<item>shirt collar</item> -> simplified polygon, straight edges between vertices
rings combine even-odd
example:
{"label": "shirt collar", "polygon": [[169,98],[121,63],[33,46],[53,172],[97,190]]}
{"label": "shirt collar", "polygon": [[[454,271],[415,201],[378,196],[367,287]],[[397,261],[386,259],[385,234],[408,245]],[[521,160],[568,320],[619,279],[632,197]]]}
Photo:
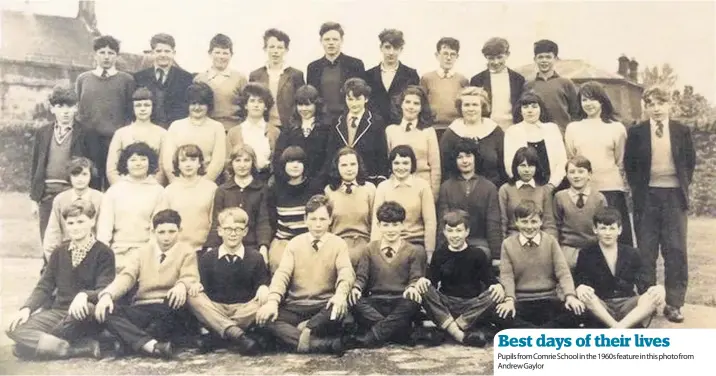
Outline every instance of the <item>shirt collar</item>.
{"label": "shirt collar", "polygon": [[458,174],[456,177],[458,177],[456,178],[462,181],[469,181],[478,180],[479,175],[477,173],[473,173],[473,174],[469,179],[465,179],[463,175],[462,174]]}
{"label": "shirt collar", "polygon": [[528,185],[534,188],[536,188],[536,183],[534,179],[529,180],[531,181],[525,182],[521,180],[517,180],[515,184],[516,188],[519,189],[523,186],[526,185]]}
{"label": "shirt collar", "polygon": [[518,239],[521,246],[525,246],[528,241],[531,240],[535,243],[539,246],[541,242],[542,237],[540,232],[539,232],[531,239],[530,239],[526,237],[520,233],[518,236]]}
{"label": "shirt collar", "polygon": [[[653,133],[657,126],[657,121],[653,119],[651,119],[649,120],[652,131]],[[661,122],[664,127],[664,131],[666,131],[668,128],[668,123],[669,123],[668,119],[666,120]]]}
{"label": "shirt collar", "polygon": [[[320,250],[320,247],[324,244],[324,240],[322,236],[322,238],[317,238],[312,234],[309,231],[308,236],[309,234],[310,244],[312,245],[314,241],[318,240],[318,247]],[[325,235],[324,236],[325,238]]]}
{"label": "shirt collar", "polygon": [[453,248],[452,246],[448,245],[448,249],[452,251],[457,252],[462,251],[468,248],[468,245],[466,241],[461,248],[457,249]]}
{"label": "shirt collar", "polygon": [[68,249],[70,251],[79,251],[88,252],[96,242],[96,237],[92,234],[90,234],[84,243],[75,243],[74,241],[70,241],[70,243]]}
{"label": "shirt collar", "polygon": [[545,76],[540,72],[538,71],[536,75],[536,79],[540,79],[545,81],[556,78],[560,77],[558,73],[554,70],[553,70],[551,75],[549,76]]}
{"label": "shirt collar", "polygon": [[[113,67],[106,69],[107,73],[107,76],[110,77],[116,75],[118,72],[117,68],[113,66]],[[102,73],[104,70],[104,68],[98,67],[96,67],[93,71],[94,74],[101,77]]]}
{"label": "shirt collar", "polygon": [[67,126],[62,127],[59,123],[55,123],[55,127],[54,128],[56,132],[60,131],[63,132],[67,132],[72,129],[74,124],[72,123],[71,123]]}
{"label": "shirt collar", "polygon": [[[231,73],[228,67],[222,71],[217,70],[212,67],[207,70],[207,75],[209,78],[213,78],[218,76],[229,77],[231,76]],[[155,68],[155,73],[157,69],[161,69],[159,68]],[[166,70],[165,73],[167,73]]]}
{"label": "shirt collar", "polygon": [[[416,119],[411,121],[410,120],[411,126],[411,131],[416,130],[419,122],[418,119]],[[400,124],[400,128],[405,131],[406,128],[408,123],[409,122],[404,119],[402,119]]]}
{"label": "shirt collar", "polygon": [[380,249],[382,253],[386,247],[390,247],[392,248],[394,253],[396,254],[403,245],[403,241],[401,238],[397,243],[393,244],[390,244],[385,241],[381,239],[380,244]]}
{"label": "shirt collar", "polygon": [[438,68],[437,73],[440,78],[452,78],[455,74],[454,70],[453,69],[447,70],[447,75],[446,72],[443,68]]}
{"label": "shirt collar", "polygon": [[166,78],[167,73],[168,75],[170,68],[171,70],[172,65],[166,68],[162,68],[158,66],[154,65],[153,68],[154,73],[156,74],[157,70],[163,70],[165,74],[165,80]]}
{"label": "shirt collar", "polygon": [[90,195],[90,190],[91,189],[87,188],[82,196],[78,195],[74,189],[72,189],[71,193],[71,197],[73,202],[79,200],[81,200],[90,201],[88,196]]}
{"label": "shirt collar", "polygon": [[381,72],[390,73],[396,73],[398,69],[400,66],[400,61],[395,67],[395,68],[390,69],[385,67],[382,61],[380,64],[380,68]]}
{"label": "shirt collar", "polygon": [[301,119],[301,128],[306,128],[313,129],[315,126],[315,121],[316,123],[315,117],[314,117],[307,120]]}
{"label": "shirt collar", "polygon": [[357,117],[359,125],[365,113],[365,109],[358,114],[359,115],[353,115],[351,112],[347,113],[348,126],[352,125],[351,124],[351,120],[353,117]]}
{"label": "shirt collar", "polygon": [[[579,197],[580,192],[579,192],[571,187],[567,190],[569,195],[573,200],[577,200]],[[581,193],[585,195],[585,197],[589,196],[591,192],[591,189],[588,185]]]}
{"label": "shirt collar", "polygon": [[341,51],[332,62],[324,53],[323,59],[326,63],[330,65],[334,65],[340,63],[341,58],[343,54]]}
{"label": "shirt collar", "polygon": [[412,175],[408,177],[403,181],[400,181],[394,177],[391,176],[390,180],[391,179],[393,187],[396,188],[402,185],[404,185],[408,187],[412,187],[414,183],[414,178]]}
{"label": "shirt collar", "polygon": [[220,259],[226,255],[230,255],[229,254],[237,256],[241,259],[244,259],[245,253],[245,248],[242,243],[236,251],[232,253],[228,252],[227,247],[226,248],[223,244],[219,246],[218,251],[218,259]]}
{"label": "shirt collar", "polygon": [[265,67],[267,72],[267,73],[272,72],[278,72],[283,73],[288,67],[285,65],[280,66],[278,69],[272,69],[267,63]]}

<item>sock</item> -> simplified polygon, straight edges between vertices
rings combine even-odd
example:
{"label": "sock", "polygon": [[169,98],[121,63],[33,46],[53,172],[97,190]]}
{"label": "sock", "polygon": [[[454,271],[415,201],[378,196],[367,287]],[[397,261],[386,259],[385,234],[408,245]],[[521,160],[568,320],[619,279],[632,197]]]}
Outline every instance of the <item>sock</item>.
{"label": "sock", "polygon": [[455,322],[451,322],[445,330],[459,342],[462,343],[464,339],[465,334],[458,326]]}
{"label": "sock", "polygon": [[149,341],[142,346],[142,350],[143,350],[148,353],[154,353],[154,347],[158,342],[157,340],[153,339]]}
{"label": "sock", "polygon": [[244,333],[242,329],[235,325],[233,325],[225,329],[224,334],[224,338],[229,339],[235,339],[240,337],[244,335]]}

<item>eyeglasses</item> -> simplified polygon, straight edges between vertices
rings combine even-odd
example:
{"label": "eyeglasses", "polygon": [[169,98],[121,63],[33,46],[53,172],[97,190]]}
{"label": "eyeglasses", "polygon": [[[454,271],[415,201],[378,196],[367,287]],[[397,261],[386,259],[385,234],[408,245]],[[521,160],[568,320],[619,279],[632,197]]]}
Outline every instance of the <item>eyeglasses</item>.
{"label": "eyeglasses", "polygon": [[226,227],[222,227],[222,230],[228,234],[237,234],[241,232],[246,228],[244,227],[238,227],[234,228]]}

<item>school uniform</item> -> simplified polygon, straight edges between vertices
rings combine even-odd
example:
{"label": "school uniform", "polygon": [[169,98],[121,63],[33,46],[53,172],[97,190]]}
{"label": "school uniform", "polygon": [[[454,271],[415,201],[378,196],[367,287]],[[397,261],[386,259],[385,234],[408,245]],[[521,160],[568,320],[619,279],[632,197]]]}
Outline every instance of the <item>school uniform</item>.
{"label": "school uniform", "polygon": [[386,137],[388,144],[388,151],[399,145],[407,145],[412,148],[416,156],[416,169],[414,174],[418,177],[430,183],[434,197],[436,201],[442,179],[441,161],[446,162],[441,157],[439,144],[435,128],[431,126],[419,129],[417,122],[409,122],[403,119],[400,123],[389,125],[386,129]]}
{"label": "school uniform", "polygon": [[218,216],[225,208],[238,207],[244,210],[248,215],[247,233],[243,240],[243,244],[249,248],[257,249],[263,246],[269,247],[273,236],[268,205],[268,189],[265,183],[255,178],[245,187],[238,186],[233,178],[219,186],[216,191],[214,197],[211,227],[205,246],[216,248],[223,242],[217,232],[218,224]]}
{"label": "school uniform", "polygon": [[426,253],[422,248],[416,247],[406,241],[402,241],[394,248],[379,239],[370,243],[360,259],[356,273],[356,280],[353,288],[357,289],[362,292],[362,296],[353,308],[358,323],[365,329],[370,331],[372,339],[377,343],[383,343],[392,339],[397,340],[404,339],[410,335],[412,319],[420,308],[419,304],[409,299],[403,297],[404,291],[415,284],[423,276],[427,259]]}
{"label": "school uniform", "polygon": [[517,108],[519,99],[522,94],[525,81],[525,77],[509,68],[505,68],[502,72],[496,73],[485,70],[472,77],[470,81],[470,86],[481,87],[488,93],[488,97],[492,106],[492,111],[488,114],[483,114],[494,120],[504,129],[518,122],[515,110],[513,109]]}
{"label": "school uniform", "polygon": [[564,134],[566,127],[572,120],[578,118],[581,105],[578,100],[577,89],[573,82],[568,78],[560,76],[558,73],[553,71],[550,77],[544,77],[541,73],[537,73],[534,78],[525,82],[524,91],[533,91],[537,93],[544,103],[546,111],[549,115],[552,122],[558,125],[562,135]]}
{"label": "school uniform", "polygon": [[163,190],[156,208],[156,212],[166,209],[171,209],[177,211],[182,219],[182,230],[179,235],[179,241],[188,243],[196,250],[202,250],[212,226],[213,203],[217,185],[212,181],[197,176],[192,181],[182,178],[176,179]]}
{"label": "school uniform", "polygon": [[652,119],[629,128],[625,149],[624,162],[627,178],[632,190],[639,248],[646,263],[646,281],[651,285],[656,284],[656,262],[660,249],[666,263],[665,274],[666,304],[677,308],[683,306],[688,282],[687,247],[687,214],[689,202],[689,186],[692,180],[695,164],[695,153],[690,129],[681,123],[671,120],[662,123],[661,127]]}
{"label": "school uniform", "polygon": [[187,117],[189,113],[186,95],[187,88],[192,84],[193,80],[192,74],[175,65],[173,65],[166,70],[158,67],[153,67],[142,70],[134,74],[134,79],[138,87],[146,87],[152,92],[153,98],[153,105],[151,119],[153,123],[166,128],[173,122]]}
{"label": "school uniform", "polygon": [[292,67],[283,67],[280,71],[279,77],[274,77],[272,72],[265,66],[255,70],[249,74],[249,82],[259,82],[269,88],[275,101],[273,108],[268,110],[270,115],[269,123],[282,129],[289,126],[295,107],[295,101],[294,97],[297,89],[305,84],[303,72]]}
{"label": "school uniform", "polygon": [[89,187],[80,197],[74,189],[69,189],[57,195],[54,199],[52,205],[52,209],[43,241],[43,246],[45,261],[49,260],[51,253],[65,241],[69,241],[69,235],[65,226],[65,222],[62,217],[62,211],[71,205],[76,201],[81,200],[89,202],[94,205],[96,212],[100,211],[103,193]]}
{"label": "school uniform", "polygon": [[504,167],[508,176],[512,179],[512,165],[514,157],[518,149],[522,147],[533,147],[537,152],[544,175],[544,181],[556,188],[562,183],[566,175],[565,168],[567,161],[567,156],[562,134],[557,124],[553,123],[540,123],[536,125],[541,129],[543,138],[538,141],[529,141],[527,138],[527,133],[524,128],[531,125],[522,122],[512,126],[505,131],[504,140]]}
{"label": "school uniform", "polygon": [[507,183],[500,187],[498,191],[498,197],[501,216],[502,232],[505,238],[517,234],[518,231],[515,225],[514,209],[524,200],[529,200],[534,202],[542,211],[542,229],[557,239],[558,233],[555,223],[553,211],[553,198],[551,190],[543,185],[538,185],[533,179],[528,182],[518,180],[514,183]]}
{"label": "school uniform", "polygon": [[505,290],[505,296],[515,299],[516,319],[544,328],[576,327],[578,323],[576,316],[565,308],[562,296],[576,296],[574,282],[567,263],[556,239],[544,231],[540,231],[531,240],[520,234],[508,237],[502,244],[500,268],[500,280]]}
{"label": "school uniform", "polygon": [[213,119],[222,123],[227,132],[241,122],[238,116],[238,97],[247,83],[247,79],[245,75],[235,70],[229,68],[219,72],[211,68],[203,72],[199,73],[194,77],[193,81],[206,83],[212,90],[214,99],[212,112],[208,115]]}
{"label": "school uniform", "polygon": [[[138,252],[133,254],[126,268],[116,276],[113,282],[100,293],[100,297],[108,293],[115,302],[114,312],[107,315],[105,322],[105,327],[121,341],[135,351],[139,351],[150,340],[157,337],[168,338],[180,321],[182,310],[175,310],[169,306],[166,297],[170,289],[181,283],[188,289],[199,281],[196,252],[189,244],[178,242],[165,252],[161,251],[155,241],[147,242]],[[117,300],[125,295],[136,285],[136,292],[130,305],[116,304]],[[150,325],[154,333],[146,332]]]}
{"label": "school uniform", "polygon": [[343,183],[334,191],[329,185],[324,188],[324,193],[333,206],[332,220],[330,228],[330,232],[342,238],[348,245],[352,266],[356,269],[367,244],[370,240],[372,217],[376,186],[369,182],[365,182],[361,185],[354,183]]}
{"label": "school uniform", "polygon": [[165,137],[163,155],[160,157],[170,183],[175,180],[176,176],[172,173],[173,169],[173,158],[174,154],[179,147],[190,144],[197,145],[202,152],[204,159],[205,178],[212,181],[216,181],[223,173],[228,154],[227,147],[230,136],[226,134],[223,124],[208,117],[203,119],[200,124],[194,124],[190,118],[183,118],[172,123],[169,127]]}
{"label": "school uniform", "polygon": [[286,148],[290,146],[298,146],[302,148],[307,157],[304,168],[304,175],[309,179],[315,181],[318,186],[324,186],[327,178],[322,172],[324,165],[329,158],[326,148],[329,136],[331,132],[331,126],[322,123],[315,118],[306,122],[301,120],[290,123],[282,127],[281,131],[276,141],[273,158],[273,165],[278,167],[281,155]]}
{"label": "school uniform", "polygon": [[598,243],[581,250],[574,273],[575,286],[584,285],[594,288],[594,293],[613,318],[618,321],[623,319],[637,305],[640,295],[644,294],[650,286],[643,278],[643,269],[646,265],[642,259],[639,250],[628,245],[618,244],[615,258],[608,260]]}
{"label": "school uniform", "polygon": [[342,89],[345,82],[351,78],[358,78],[365,79],[365,67],[363,61],[340,52],[334,61],[330,61],[324,56],[310,63],[307,68],[306,82],[314,87],[318,90],[320,97],[324,99],[325,105],[323,110],[322,117],[327,124],[335,124],[340,114],[344,112],[346,108],[345,101],[345,93],[342,93]]}
{"label": "school uniform", "polygon": [[78,293],[85,293],[90,307],[97,303],[99,292],[109,285],[114,277],[115,269],[113,251],[93,237],[83,244],[76,244],[65,242],[51,254],[46,268],[36,286],[22,307],[34,312],[41,307],[50,306],[31,316],[28,321],[7,334],[17,345],[19,352],[31,356],[43,355],[55,357],[61,356],[61,350],[85,336],[98,333],[98,329],[90,319],[79,321],[72,318],[67,311]]}
{"label": "school uniform", "polygon": [[[114,133],[108,150],[106,168],[107,178],[110,185],[117,183],[121,178],[117,166],[121,152],[128,146],[137,142],[144,142],[154,150],[158,156],[162,156],[164,140],[167,130],[157,125],[152,124],[144,125],[131,124],[120,128]],[[157,170],[153,175],[161,185],[166,185],[166,173],[172,174],[172,170],[165,171],[163,163],[158,163]]]}
{"label": "school uniform", "polygon": [[355,117],[348,112],[340,116],[330,132],[326,146],[326,160],[324,166],[324,176],[329,171],[333,158],[339,149],[347,146],[353,148],[361,157],[364,163],[364,168],[370,181],[376,184],[388,177],[389,164],[388,159],[387,141],[385,133],[386,125],[382,118],[371,110],[366,109],[361,115]]}
{"label": "school uniform", "polygon": [[[326,308],[328,300],[334,297],[345,300],[355,280],[355,274],[351,264],[346,243],[336,235],[327,233],[320,239],[314,239],[312,234],[306,233],[293,238],[287,245],[279,266],[273,276],[269,289],[269,300],[279,304],[278,319],[267,325],[268,329],[276,338],[300,352],[310,351],[312,345],[311,332],[325,332],[336,329],[339,322],[330,320],[331,309]],[[307,319],[306,330],[299,330],[296,326]]]}
{"label": "school uniform", "polygon": [[420,84],[426,92],[431,108],[435,114],[435,123],[432,125],[439,129],[445,128],[460,116],[455,106],[455,100],[458,96],[461,90],[469,85],[468,79],[463,75],[452,70],[446,71],[442,69],[426,73],[421,77]]}
{"label": "school uniform", "polygon": [[223,245],[204,253],[199,260],[199,273],[204,291],[196,296],[188,296],[187,302],[191,311],[199,321],[223,338],[226,329],[232,326],[236,326],[244,330],[254,323],[255,316],[260,306],[258,301],[254,300],[255,294],[260,286],[267,286],[270,282],[268,269],[262,257],[257,251],[246,248],[242,245],[235,253],[229,253]]}
{"label": "school uniform", "polygon": [[380,115],[388,124],[397,124],[400,119],[400,104],[397,103],[399,97],[406,88],[411,85],[419,85],[420,78],[416,70],[405,65],[399,62],[397,68],[390,70],[386,69],[382,63],[366,71],[366,81],[371,88],[371,93],[368,104],[370,108]]}
{"label": "school uniform", "polygon": [[593,217],[600,209],[608,206],[606,199],[602,193],[587,186],[581,193],[571,188],[557,192],[554,196],[554,216],[559,236],[558,240],[570,269],[575,267],[580,250],[597,242],[597,238],[593,228]]}

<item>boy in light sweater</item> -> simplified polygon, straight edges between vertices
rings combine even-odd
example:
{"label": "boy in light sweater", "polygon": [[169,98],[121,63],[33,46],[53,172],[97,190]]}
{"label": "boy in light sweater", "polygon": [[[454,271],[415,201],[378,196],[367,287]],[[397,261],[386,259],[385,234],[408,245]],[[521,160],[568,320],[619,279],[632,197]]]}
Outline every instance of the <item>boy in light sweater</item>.
{"label": "boy in light sweater", "polygon": [[265,326],[280,341],[296,349],[300,353],[331,353],[341,356],[345,350],[342,339],[335,336],[326,336],[317,339],[318,334],[335,333],[347,311],[348,305],[347,298],[355,279],[346,242],[336,235],[327,232],[331,222],[332,206],[329,200],[323,195],[315,195],[306,204],[306,222],[309,232],[296,236],[288,242],[279,266],[274,275],[270,284],[268,301],[258,311],[256,321],[259,326]]}
{"label": "boy in light sweater", "polygon": [[[505,300],[497,306],[497,313],[502,318],[513,317],[520,321],[525,321],[539,327],[550,328],[563,328],[574,327],[578,325],[575,315],[581,315],[585,308],[583,303],[576,297],[574,283],[563,254],[556,239],[540,229],[542,212],[534,202],[525,200],[514,209],[515,224],[520,232],[505,239],[502,245],[500,268],[500,278],[505,290]],[[564,303],[560,297],[557,290],[558,286],[564,296]]]}
{"label": "boy in light sweater", "polygon": [[593,229],[592,219],[597,211],[602,208],[608,206],[606,199],[602,193],[590,186],[592,167],[591,163],[587,158],[578,155],[570,159],[566,166],[566,175],[571,188],[557,192],[554,197],[554,215],[559,235],[559,243],[571,270],[576,266],[579,250],[598,242]]}
{"label": "boy in light sweater", "polygon": [[455,100],[462,89],[468,86],[468,79],[463,75],[454,71],[454,65],[459,57],[460,43],[457,39],[449,37],[443,37],[437,43],[435,56],[439,63],[439,69],[435,71],[423,75],[420,81],[420,85],[424,88],[428,96],[430,105],[436,115],[435,123],[433,125],[439,128],[445,128],[460,116],[455,107]]}
{"label": "boy in light sweater", "polygon": [[396,201],[386,201],[377,210],[378,227],[381,233],[381,239],[369,243],[359,262],[355,281],[348,300],[353,307],[358,322],[366,331],[363,335],[351,338],[349,347],[377,347],[391,340],[402,342],[410,338],[412,319],[418,311],[422,300],[414,284],[423,277],[427,258],[425,250],[401,239],[402,229],[406,214],[405,209]]}
{"label": "boy in light sweater", "polygon": [[[161,323],[161,327],[168,329],[166,333],[155,333],[163,337],[169,335],[169,329],[179,316],[179,309],[183,307],[187,299],[187,290],[195,292],[199,289],[191,287],[199,282],[196,253],[189,244],[178,241],[181,225],[181,218],[177,212],[172,210],[162,210],[153,217],[153,238],[143,248],[132,254],[129,263],[107,288],[99,294],[100,298],[95,310],[95,316],[98,322],[105,323],[107,329],[119,339],[122,345],[130,346],[134,351],[154,357],[169,358],[173,356],[172,343],[159,341],[146,331],[154,323]],[[131,305],[119,305],[115,307],[114,302],[123,296],[136,286],[137,290]]]}

